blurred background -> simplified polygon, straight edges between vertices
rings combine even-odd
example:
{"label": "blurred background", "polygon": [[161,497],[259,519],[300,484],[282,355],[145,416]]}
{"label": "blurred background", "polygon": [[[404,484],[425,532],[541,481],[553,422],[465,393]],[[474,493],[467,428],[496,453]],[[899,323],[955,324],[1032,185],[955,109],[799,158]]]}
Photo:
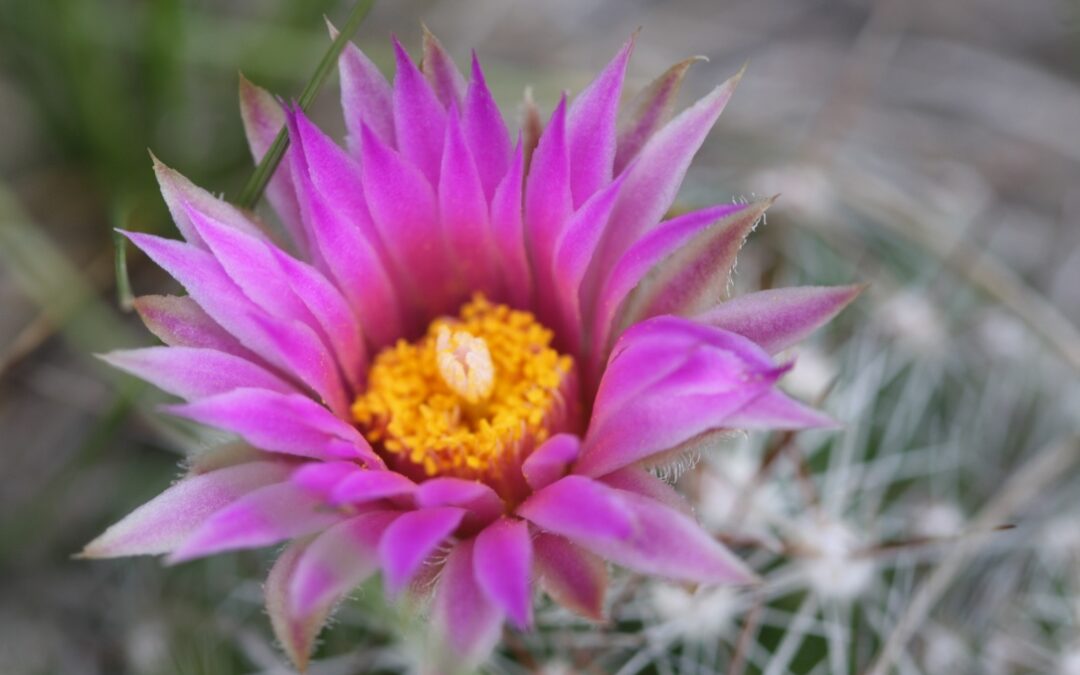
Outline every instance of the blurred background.
{"label": "blurred background", "polygon": [[[680,201],[686,207],[780,193],[780,199],[742,253],[736,283],[738,292],[777,285],[870,282],[870,288],[834,325],[794,352],[799,364],[784,385],[846,423],[839,434],[753,435],[715,448],[679,478],[703,520],[766,577],[758,590],[694,589],[618,575],[608,625],[593,628],[545,604],[534,634],[509,633],[489,672],[530,673],[1080,674],[1080,95],[1080,5],[1071,0],[453,0],[399,0],[378,3],[354,39],[390,73],[389,33],[417,51],[423,20],[461,63],[475,47],[503,110],[514,113],[527,86],[546,115],[563,89],[578,92],[636,28],[643,27],[629,72],[630,94],[686,56],[702,55],[683,85],[684,106],[750,62],[746,77],[692,168]],[[114,227],[175,234],[154,184],[148,149],[199,184],[235,200],[252,170],[237,109],[238,72],[287,99],[297,97],[329,44],[322,16],[343,23],[351,3],[324,0],[0,0],[0,673],[288,673],[262,610],[260,585],[270,557],[257,551],[167,569],[154,559],[86,562],[69,558],[99,531],[169,484],[198,440],[154,412],[163,396],[107,370],[89,354],[153,341],[128,310],[115,264]],[[361,592],[326,634],[313,673],[403,672],[416,665],[410,623],[380,604],[377,592]],[[175,290],[143,256],[132,253],[125,260],[135,294]],[[334,135],[342,132],[335,73],[323,88],[311,114]]]}

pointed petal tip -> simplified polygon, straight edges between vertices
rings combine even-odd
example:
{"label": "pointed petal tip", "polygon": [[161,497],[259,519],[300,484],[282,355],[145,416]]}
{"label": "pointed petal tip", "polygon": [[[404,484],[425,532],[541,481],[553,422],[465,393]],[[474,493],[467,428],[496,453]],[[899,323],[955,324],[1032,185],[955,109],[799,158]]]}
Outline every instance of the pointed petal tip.
{"label": "pointed petal tip", "polygon": [[329,34],[331,40],[335,40],[340,32],[332,22],[328,16],[324,15],[323,18]]}

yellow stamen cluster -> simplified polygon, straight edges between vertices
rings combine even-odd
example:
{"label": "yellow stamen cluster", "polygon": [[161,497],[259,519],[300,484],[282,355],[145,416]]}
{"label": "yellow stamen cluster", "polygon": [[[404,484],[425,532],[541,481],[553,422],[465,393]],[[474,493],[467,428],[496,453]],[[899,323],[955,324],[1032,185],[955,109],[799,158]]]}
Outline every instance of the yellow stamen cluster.
{"label": "yellow stamen cluster", "polygon": [[368,440],[388,453],[401,456],[430,476],[445,474],[478,479],[497,469],[512,455],[522,451],[525,443],[540,443],[548,437],[549,414],[562,406],[560,387],[573,367],[572,359],[551,348],[552,332],[539,323],[532,314],[489,302],[479,294],[463,307],[458,318],[444,317],[433,321],[424,337],[414,343],[401,340],[377,354],[369,370],[367,390],[352,404],[353,417]]}

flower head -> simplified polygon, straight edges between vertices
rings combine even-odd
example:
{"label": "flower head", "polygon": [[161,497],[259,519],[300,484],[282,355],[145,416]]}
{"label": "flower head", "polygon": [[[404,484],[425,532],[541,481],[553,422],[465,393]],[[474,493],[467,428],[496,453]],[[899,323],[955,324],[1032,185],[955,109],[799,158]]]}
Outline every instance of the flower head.
{"label": "flower head", "polygon": [[314,639],[336,602],[379,570],[388,592],[432,595],[431,617],[449,646],[466,661],[480,660],[495,646],[504,618],[522,629],[531,626],[534,582],[559,602],[591,618],[602,616],[607,560],[646,574],[699,583],[744,583],[754,574],[698,525],[680,494],[650,472],[720,429],[823,427],[829,419],[783,395],[773,385],[789,369],[772,358],[834,315],[858,293],[857,287],[774,289],[724,302],[735,254],[769,203],[716,205],[665,220],[688,164],[734,90],[738,75],[671,120],[675,93],[690,61],[676,65],[644,92],[632,115],[617,126],[618,105],[633,39],[572,103],[561,99],[539,136],[528,130],[514,144],[474,57],[468,81],[428,33],[421,70],[396,41],[397,73],[391,85],[356,47],[347,48],[340,61],[348,150],[341,149],[296,109],[282,109],[267,92],[242,82],[242,112],[253,153],[259,159],[284,125],[291,145],[267,192],[290,237],[286,243],[267,233],[258,221],[157,163],[162,192],[185,241],[128,233],[131,240],[186,288],[188,296],[143,296],[136,305],[147,326],[168,346],[109,353],[104,359],[186,400],[169,412],[240,436],[253,450],[216,452],[196,462],[189,475],[91,542],[87,557],[167,553],[171,562],[290,541],[266,581],[267,602],[276,632],[296,664],[304,667]]}

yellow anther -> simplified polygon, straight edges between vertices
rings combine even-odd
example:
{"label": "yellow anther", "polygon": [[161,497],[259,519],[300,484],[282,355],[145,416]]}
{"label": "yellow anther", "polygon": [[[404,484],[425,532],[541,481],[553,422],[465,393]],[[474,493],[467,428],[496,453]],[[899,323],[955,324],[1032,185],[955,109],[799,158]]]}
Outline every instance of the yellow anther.
{"label": "yellow anther", "polygon": [[494,389],[495,371],[488,345],[483,339],[463,330],[452,330],[444,325],[439,327],[436,342],[436,355],[439,372],[446,384],[457,394],[470,403],[477,403],[487,398]]}
{"label": "yellow anther", "polygon": [[479,295],[463,306],[457,318],[443,317],[433,321],[425,335],[413,344],[402,340],[378,353],[369,367],[367,389],[353,404],[352,411],[355,422],[369,442],[413,465],[427,475],[452,475],[470,478],[490,478],[509,457],[547,439],[554,415],[562,415],[567,392],[560,392],[573,368],[573,360],[550,347],[554,335],[529,313],[493,304]]}

